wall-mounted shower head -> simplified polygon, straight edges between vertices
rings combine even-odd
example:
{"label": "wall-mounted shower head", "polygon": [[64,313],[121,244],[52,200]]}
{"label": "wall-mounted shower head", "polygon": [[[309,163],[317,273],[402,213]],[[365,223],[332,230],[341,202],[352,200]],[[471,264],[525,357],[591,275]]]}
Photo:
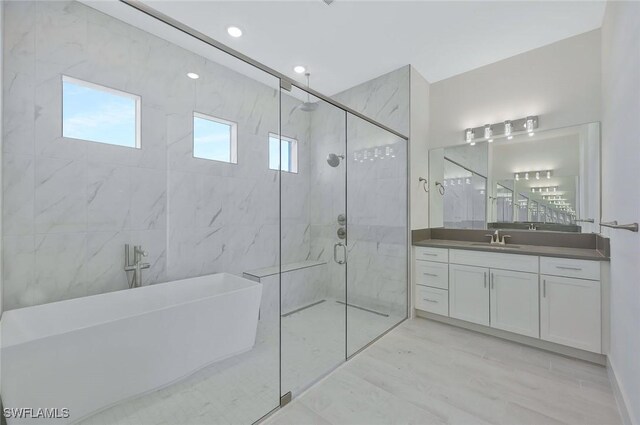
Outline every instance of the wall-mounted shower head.
{"label": "wall-mounted shower head", "polygon": [[340,159],[344,159],[344,155],[337,155],[333,153],[330,153],[327,157],[327,163],[332,167],[337,167],[340,163]]}

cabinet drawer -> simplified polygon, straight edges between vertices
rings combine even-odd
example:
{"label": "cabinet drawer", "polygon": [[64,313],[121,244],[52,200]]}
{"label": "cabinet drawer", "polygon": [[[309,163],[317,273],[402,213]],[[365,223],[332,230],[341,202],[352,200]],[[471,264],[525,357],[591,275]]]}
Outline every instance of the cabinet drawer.
{"label": "cabinet drawer", "polygon": [[448,249],[439,248],[423,247],[415,247],[415,254],[417,260],[425,260],[446,263],[449,261]]}
{"label": "cabinet drawer", "polygon": [[448,291],[446,290],[416,285],[416,296],[415,307],[421,310],[431,312],[437,314],[448,316],[449,312],[448,305]]}
{"label": "cabinet drawer", "polygon": [[593,280],[600,280],[600,261],[595,261],[559,258],[545,257],[540,257],[540,273],[550,275],[569,277]]}
{"label": "cabinet drawer", "polygon": [[464,250],[452,250],[450,252],[450,263],[498,269],[520,271],[531,273],[538,273],[538,257],[529,255],[509,254],[498,252],[491,252]]}
{"label": "cabinet drawer", "polygon": [[414,280],[417,284],[422,285],[444,289],[448,289],[448,264],[417,260],[415,266],[416,279]]}

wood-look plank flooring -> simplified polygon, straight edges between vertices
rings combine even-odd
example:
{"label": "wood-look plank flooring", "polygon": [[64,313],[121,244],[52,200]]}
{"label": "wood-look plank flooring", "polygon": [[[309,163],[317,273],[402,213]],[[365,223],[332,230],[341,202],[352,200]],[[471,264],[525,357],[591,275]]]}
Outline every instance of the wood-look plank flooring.
{"label": "wood-look plank flooring", "polygon": [[270,425],[298,425],[309,424],[328,425],[423,424],[503,424],[507,425],[582,424],[614,425],[621,422],[606,371],[603,367],[444,324],[418,318],[405,322],[311,388],[264,422]]}

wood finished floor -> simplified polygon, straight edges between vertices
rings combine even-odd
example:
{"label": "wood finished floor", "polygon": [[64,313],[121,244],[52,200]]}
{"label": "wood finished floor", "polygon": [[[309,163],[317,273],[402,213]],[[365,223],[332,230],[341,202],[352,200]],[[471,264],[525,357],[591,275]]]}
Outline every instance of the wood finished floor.
{"label": "wood finished floor", "polygon": [[510,425],[577,424],[617,424],[621,422],[606,371],[603,367],[443,324],[419,318],[405,322],[265,421],[268,425],[332,424],[337,425],[412,424],[501,424]]}

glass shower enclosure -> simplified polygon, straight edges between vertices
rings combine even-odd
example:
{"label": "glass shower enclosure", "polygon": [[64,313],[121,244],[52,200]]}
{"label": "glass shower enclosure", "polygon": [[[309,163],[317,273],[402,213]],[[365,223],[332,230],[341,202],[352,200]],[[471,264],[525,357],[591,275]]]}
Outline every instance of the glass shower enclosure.
{"label": "glass shower enclosure", "polygon": [[[3,407],[63,408],[52,424],[254,423],[305,389],[406,318],[408,307],[407,139],[400,134],[160,14],[142,3],[96,2],[91,7],[75,1],[46,2],[27,1],[4,3],[3,174],[1,396]],[[9,417],[8,425],[24,423],[23,418]]]}

